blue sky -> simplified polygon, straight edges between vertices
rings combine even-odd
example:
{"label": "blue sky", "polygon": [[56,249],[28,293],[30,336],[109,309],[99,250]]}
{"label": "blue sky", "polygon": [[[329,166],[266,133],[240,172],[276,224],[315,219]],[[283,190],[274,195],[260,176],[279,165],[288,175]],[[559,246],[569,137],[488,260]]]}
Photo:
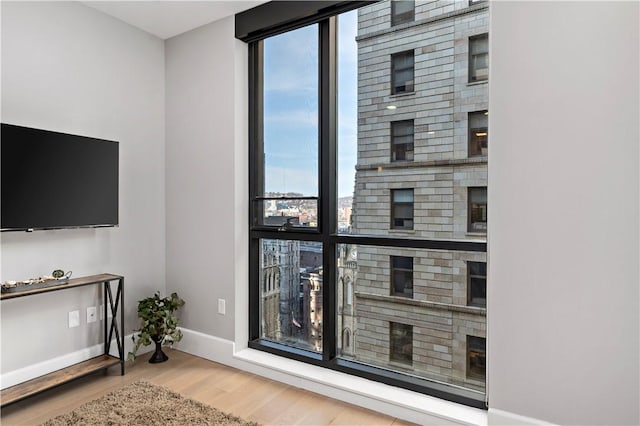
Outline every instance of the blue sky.
{"label": "blue sky", "polygon": [[[318,195],[317,175],[318,169],[318,25],[313,25],[267,39],[264,44],[264,133],[265,155],[265,192],[297,192],[312,196]],[[338,182],[338,193],[340,197],[352,195],[357,151],[357,47],[355,42],[357,19],[357,11],[339,16],[338,103]]]}

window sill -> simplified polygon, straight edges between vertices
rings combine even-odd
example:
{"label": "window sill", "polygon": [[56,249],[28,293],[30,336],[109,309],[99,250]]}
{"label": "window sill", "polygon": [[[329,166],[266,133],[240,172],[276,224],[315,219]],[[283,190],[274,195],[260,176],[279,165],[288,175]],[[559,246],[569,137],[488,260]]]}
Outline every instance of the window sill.
{"label": "window sill", "polygon": [[[244,349],[234,353],[234,358],[273,372],[271,379],[281,380],[283,374],[288,378],[294,377],[295,386],[335,398],[373,410],[384,411],[386,414],[422,424],[427,420],[434,424],[437,419],[446,420],[469,425],[487,425],[487,412],[482,410],[380,383],[343,373],[285,358],[254,349]],[[430,415],[435,419],[424,419]]]}
{"label": "window sill", "polygon": [[475,232],[469,231],[464,234],[468,237],[485,237],[486,239],[487,233],[485,232]]}
{"label": "window sill", "polygon": [[404,234],[411,235],[415,234],[416,231],[414,230],[394,229],[389,229],[388,231],[389,233],[398,234]]}
{"label": "window sill", "polygon": [[417,93],[414,91],[410,91],[412,92],[406,92],[394,94],[390,94],[388,97],[389,100],[400,99],[398,98],[409,97],[413,96]]}
{"label": "window sill", "polygon": [[474,160],[474,162],[487,162],[488,160],[488,155],[486,154],[484,155],[469,155],[467,158],[470,160]]}
{"label": "window sill", "polygon": [[469,82],[467,84],[467,86],[474,86],[479,85],[488,84],[489,79],[484,80],[471,82]]}

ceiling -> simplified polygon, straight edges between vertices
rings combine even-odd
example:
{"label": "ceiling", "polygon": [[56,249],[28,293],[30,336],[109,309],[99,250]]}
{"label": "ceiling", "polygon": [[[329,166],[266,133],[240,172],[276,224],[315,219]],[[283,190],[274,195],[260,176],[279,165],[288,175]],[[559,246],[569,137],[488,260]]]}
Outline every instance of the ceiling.
{"label": "ceiling", "polygon": [[243,0],[231,1],[184,1],[174,0],[172,1],[80,1],[84,4],[152,34],[162,39],[166,39],[206,24],[226,17],[266,2],[257,0],[247,1]]}

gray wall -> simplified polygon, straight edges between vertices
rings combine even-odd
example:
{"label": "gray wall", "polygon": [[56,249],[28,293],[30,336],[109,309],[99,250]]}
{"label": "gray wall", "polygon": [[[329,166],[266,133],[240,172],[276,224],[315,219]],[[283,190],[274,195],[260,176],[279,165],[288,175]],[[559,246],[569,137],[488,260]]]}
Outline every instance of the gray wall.
{"label": "gray wall", "polygon": [[[238,41],[234,37],[234,18],[230,17],[166,40],[166,279],[168,292],[177,291],[187,302],[181,317],[185,328],[230,340],[234,340],[235,286],[247,284],[236,280],[235,229],[238,224],[247,225],[247,214],[238,212],[234,190],[236,184],[236,136],[243,132],[246,121],[237,127],[235,85],[240,81],[246,85],[245,69],[236,73],[235,55]],[[217,314],[218,299],[226,300],[226,315]],[[247,159],[242,156],[242,168]],[[239,244],[246,245],[246,238]]]}
{"label": "gray wall", "polygon": [[[11,123],[120,141],[120,227],[111,229],[38,231],[31,233],[1,233],[1,280],[18,280],[51,273],[54,268],[71,269],[78,276],[107,272],[124,275],[126,279],[126,330],[128,334],[137,325],[135,301],[165,287],[164,100],[164,42],[159,39],[78,3],[64,2],[2,2],[2,122]],[[100,342],[92,333],[99,329],[99,323],[87,325],[85,318],[86,307],[100,303],[97,288],[87,288],[2,302],[1,320],[2,334],[1,369],[3,373],[78,350]],[[81,327],[67,329],[67,312],[80,309]]]}
{"label": "gray wall", "polygon": [[[638,4],[492,2],[490,110],[489,206],[489,397],[491,408],[558,423],[640,424],[638,378],[638,215]],[[31,234],[1,234],[2,280],[48,273],[54,266],[74,270],[77,276],[107,271],[127,276],[128,329],[132,329],[136,300],[159,288],[178,291],[187,301],[183,315],[184,327],[240,343],[246,342],[246,154],[246,62],[242,46],[234,39],[231,17],[166,41],[166,86],[163,42],[84,6],[73,3],[2,3],[2,121],[121,140],[121,227],[116,229],[38,232]],[[89,290],[72,297],[42,296],[2,304],[2,372],[86,347],[86,327],[66,329],[67,311],[84,308],[96,295]],[[227,316],[216,315],[217,298],[227,299]],[[166,178],[166,271],[165,260],[165,174]],[[166,87],[166,163],[164,153]],[[26,327],[35,327],[24,340]]]}
{"label": "gray wall", "polygon": [[490,32],[491,46],[489,188],[488,388],[490,407],[561,424],[639,424],[639,253],[638,249],[639,163],[639,4],[635,2],[492,2]]}

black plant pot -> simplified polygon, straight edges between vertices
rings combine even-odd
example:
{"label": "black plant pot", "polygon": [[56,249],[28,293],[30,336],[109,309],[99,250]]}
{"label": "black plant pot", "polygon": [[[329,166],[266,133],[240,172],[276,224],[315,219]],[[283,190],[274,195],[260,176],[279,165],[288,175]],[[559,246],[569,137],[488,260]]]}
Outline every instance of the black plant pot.
{"label": "black plant pot", "polygon": [[154,354],[151,357],[148,362],[151,363],[161,363],[166,361],[170,358],[162,351],[161,339],[160,341],[155,341],[156,347]]}

